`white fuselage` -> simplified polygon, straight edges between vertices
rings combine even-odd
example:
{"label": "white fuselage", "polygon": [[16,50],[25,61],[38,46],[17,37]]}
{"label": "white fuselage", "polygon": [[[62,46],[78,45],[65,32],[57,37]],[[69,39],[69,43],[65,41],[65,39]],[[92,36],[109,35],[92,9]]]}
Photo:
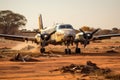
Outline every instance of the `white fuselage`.
{"label": "white fuselage", "polygon": [[75,36],[75,31],[71,25],[67,24],[59,24],[61,25],[56,25],[55,30],[56,28],[56,33],[52,35],[51,39],[55,39],[56,42],[60,42],[70,39],[68,38],[73,38],[74,40]]}
{"label": "white fuselage", "polygon": [[[61,24],[57,25],[53,27],[44,29],[45,30],[41,30],[41,33],[48,33],[48,34],[55,30],[57,31],[52,35],[51,36],[50,40],[54,40],[56,42],[62,42],[70,38],[71,38],[75,39],[75,35],[76,35],[75,31],[71,25],[67,24]],[[40,42],[41,41],[39,37],[41,36],[38,34],[36,36],[38,42]],[[39,39],[38,40],[38,38],[39,38]]]}

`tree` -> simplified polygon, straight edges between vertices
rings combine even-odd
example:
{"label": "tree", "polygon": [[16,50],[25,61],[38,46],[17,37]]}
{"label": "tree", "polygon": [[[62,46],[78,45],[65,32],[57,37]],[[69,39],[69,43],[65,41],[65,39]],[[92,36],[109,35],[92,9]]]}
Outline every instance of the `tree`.
{"label": "tree", "polygon": [[112,33],[115,34],[119,33],[119,29],[115,27],[113,28],[112,29]]}
{"label": "tree", "polygon": [[87,26],[84,26],[80,28],[84,31],[93,31],[95,29]]}
{"label": "tree", "polygon": [[25,25],[27,21],[27,20],[23,15],[16,13],[13,12],[9,10],[3,10],[5,11],[0,11],[0,29],[1,33],[6,34],[15,34],[18,30],[19,28],[25,26]]}
{"label": "tree", "polygon": [[105,30],[101,30],[96,33],[96,35],[105,35],[113,33],[112,32],[112,31],[108,29],[103,29]]}

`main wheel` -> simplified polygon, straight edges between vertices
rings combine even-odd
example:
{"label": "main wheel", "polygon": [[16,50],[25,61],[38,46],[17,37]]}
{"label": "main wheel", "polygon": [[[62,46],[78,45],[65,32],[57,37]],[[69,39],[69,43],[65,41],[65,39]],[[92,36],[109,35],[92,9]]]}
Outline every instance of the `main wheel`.
{"label": "main wheel", "polygon": [[80,48],[76,48],[75,51],[76,54],[80,54],[81,52]]}
{"label": "main wheel", "polygon": [[42,53],[46,52],[45,51],[45,48],[41,48],[40,51]]}
{"label": "main wheel", "polygon": [[71,54],[71,49],[65,49],[65,54]]}

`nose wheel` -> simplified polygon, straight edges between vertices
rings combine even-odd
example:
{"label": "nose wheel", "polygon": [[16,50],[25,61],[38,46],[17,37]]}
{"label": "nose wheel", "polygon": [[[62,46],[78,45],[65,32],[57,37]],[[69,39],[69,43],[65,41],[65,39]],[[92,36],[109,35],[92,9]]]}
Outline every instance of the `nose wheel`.
{"label": "nose wheel", "polygon": [[40,51],[42,53],[46,52],[45,51],[45,48],[41,48]]}

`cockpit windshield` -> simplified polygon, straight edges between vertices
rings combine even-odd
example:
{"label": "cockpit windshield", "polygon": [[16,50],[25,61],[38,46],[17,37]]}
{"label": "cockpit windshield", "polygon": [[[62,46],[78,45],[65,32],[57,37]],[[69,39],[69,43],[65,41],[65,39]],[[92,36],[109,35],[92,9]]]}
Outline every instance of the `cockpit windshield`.
{"label": "cockpit windshield", "polygon": [[70,25],[61,25],[60,24],[59,29],[72,29],[74,28]]}

